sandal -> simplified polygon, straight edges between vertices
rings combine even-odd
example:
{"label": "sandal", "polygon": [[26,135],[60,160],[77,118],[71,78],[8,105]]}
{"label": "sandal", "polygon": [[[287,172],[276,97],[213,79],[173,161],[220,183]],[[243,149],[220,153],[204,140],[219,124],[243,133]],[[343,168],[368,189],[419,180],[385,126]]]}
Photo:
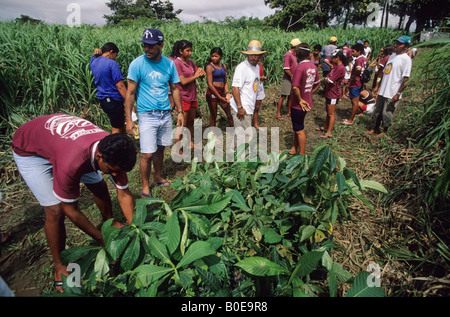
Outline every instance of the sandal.
{"label": "sandal", "polygon": [[141,198],[152,198],[152,194],[150,193],[145,193],[142,191],[140,192]]}
{"label": "sandal", "polygon": [[152,182],[151,186],[152,185],[153,186],[170,186],[171,182],[167,180],[163,180],[165,181],[157,182]]}

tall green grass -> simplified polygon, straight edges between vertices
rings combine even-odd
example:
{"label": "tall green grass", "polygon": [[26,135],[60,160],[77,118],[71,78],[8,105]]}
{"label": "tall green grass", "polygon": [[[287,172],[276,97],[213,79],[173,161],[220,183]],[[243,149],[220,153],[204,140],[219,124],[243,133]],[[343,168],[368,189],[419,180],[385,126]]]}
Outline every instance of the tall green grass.
{"label": "tall green grass", "polygon": [[[281,80],[283,58],[292,38],[299,37],[304,43],[326,45],[331,35],[337,35],[341,44],[346,40],[353,42],[359,39],[369,39],[375,51],[394,40],[398,36],[398,32],[390,29],[351,29],[345,31],[341,29],[327,29],[319,31],[304,31],[293,33],[287,33],[279,29],[243,28],[235,28],[215,23],[192,23],[186,25],[146,21],[148,22],[129,23],[118,26],[108,26],[98,27],[83,25],[77,28],[60,25],[36,25],[7,22],[0,23],[0,79],[2,87],[1,98],[5,108],[0,115],[14,127],[34,117],[48,113],[63,111],[77,114],[89,112],[96,103],[94,82],[89,67],[89,61],[95,48],[100,47],[105,43],[111,41],[118,45],[120,52],[117,60],[125,77],[130,62],[143,52],[139,42],[144,27],[158,27],[164,32],[166,40],[163,54],[168,56],[175,41],[185,38],[194,44],[192,59],[197,65],[205,67],[211,48],[218,46],[224,50],[223,62],[227,64],[231,75],[234,68],[244,58],[240,51],[245,50],[250,40],[258,39],[269,53],[263,60],[269,84],[277,83]],[[200,85],[200,89],[207,88],[204,80]]]}

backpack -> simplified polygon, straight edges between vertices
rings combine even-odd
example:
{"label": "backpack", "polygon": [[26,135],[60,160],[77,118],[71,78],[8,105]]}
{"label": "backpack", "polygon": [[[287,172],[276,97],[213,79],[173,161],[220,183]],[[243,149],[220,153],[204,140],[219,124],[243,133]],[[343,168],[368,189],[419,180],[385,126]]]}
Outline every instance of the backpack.
{"label": "backpack", "polygon": [[361,76],[361,83],[364,84],[370,81],[373,71],[373,69],[371,68],[365,68],[365,69]]}

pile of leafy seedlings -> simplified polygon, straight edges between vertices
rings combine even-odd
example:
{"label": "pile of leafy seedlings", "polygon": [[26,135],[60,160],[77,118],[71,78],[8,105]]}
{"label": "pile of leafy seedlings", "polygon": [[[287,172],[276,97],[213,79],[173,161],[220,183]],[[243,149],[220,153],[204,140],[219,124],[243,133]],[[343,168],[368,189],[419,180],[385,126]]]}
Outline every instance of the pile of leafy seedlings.
{"label": "pile of leafy seedlings", "polygon": [[[371,205],[363,195],[366,190],[387,191],[381,184],[368,180],[359,180],[353,171],[346,167],[345,160],[334,155],[327,144],[317,148],[311,156],[289,155],[285,152],[279,155],[272,155],[272,161],[264,162],[258,159],[230,162],[212,161],[200,164],[194,159],[190,170],[185,177],[178,179],[171,185],[179,192],[170,203],[156,198],[137,199],[132,223],[120,229],[111,226],[111,219],[101,226],[106,248],[94,244],[67,249],[62,254],[65,264],[77,263],[81,269],[82,280],[81,287],[64,287],[65,295],[98,296],[134,296],[157,297],[180,296],[215,297],[249,297],[272,296],[276,297],[337,296],[339,286],[346,282],[352,285],[344,296],[384,296],[384,291],[380,286],[370,282],[372,277],[365,271],[354,277],[332,258],[333,242],[333,226],[336,222],[350,220],[352,215],[347,207],[351,199],[359,199],[361,203]],[[267,172],[267,167],[275,161],[278,168],[273,172]]]}

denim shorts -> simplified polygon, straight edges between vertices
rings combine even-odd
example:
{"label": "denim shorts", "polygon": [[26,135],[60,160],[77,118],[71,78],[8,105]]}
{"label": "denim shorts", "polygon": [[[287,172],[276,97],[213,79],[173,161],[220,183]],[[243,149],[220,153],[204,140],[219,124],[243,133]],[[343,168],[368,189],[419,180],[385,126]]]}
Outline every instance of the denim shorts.
{"label": "denim shorts", "polygon": [[356,98],[360,96],[362,90],[362,86],[357,87],[349,88],[349,98]]}
{"label": "denim shorts", "polygon": [[139,114],[139,124],[140,148],[142,153],[151,154],[157,151],[158,146],[171,146],[173,142],[172,116],[170,110],[153,110]]}
{"label": "denim shorts", "polygon": [[[39,202],[41,206],[46,207],[59,204],[61,201],[57,199],[53,191],[53,167],[49,161],[42,157],[38,156],[19,156],[13,150],[13,156],[19,171],[22,177],[36,198]],[[103,180],[101,173],[98,171],[89,173],[83,175],[80,182],[87,184],[95,184]]]}

